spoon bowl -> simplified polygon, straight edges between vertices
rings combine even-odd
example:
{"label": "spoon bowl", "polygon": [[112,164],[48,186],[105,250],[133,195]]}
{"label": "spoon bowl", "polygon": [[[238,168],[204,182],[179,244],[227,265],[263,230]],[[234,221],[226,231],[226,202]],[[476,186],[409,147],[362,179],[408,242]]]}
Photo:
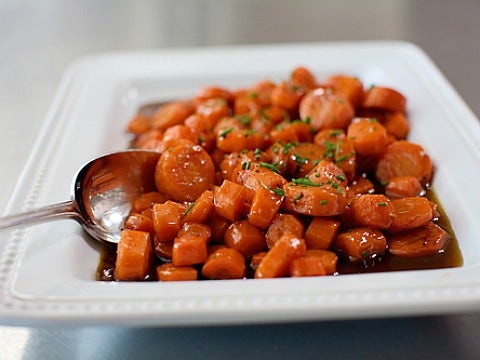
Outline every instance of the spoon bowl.
{"label": "spoon bowl", "polygon": [[127,150],[108,154],[87,162],[77,173],[72,183],[70,200],[60,203],[46,206],[30,211],[0,218],[0,230],[15,227],[27,226],[59,219],[70,218],[80,223],[87,233],[95,239],[103,242],[118,243],[123,225],[132,208],[133,203],[141,194],[156,190],[154,175],[156,164],[160,156],[160,152],[145,150]]}

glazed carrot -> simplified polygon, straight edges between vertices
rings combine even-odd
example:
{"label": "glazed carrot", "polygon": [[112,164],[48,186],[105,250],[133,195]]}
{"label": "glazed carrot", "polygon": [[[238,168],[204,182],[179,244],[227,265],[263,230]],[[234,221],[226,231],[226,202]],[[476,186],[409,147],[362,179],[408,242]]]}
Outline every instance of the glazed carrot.
{"label": "glazed carrot", "polygon": [[301,143],[296,145],[289,151],[287,163],[287,174],[293,177],[297,178],[306,176],[324,157],[324,151],[323,147],[317,145],[312,143]]}
{"label": "glazed carrot", "polygon": [[198,143],[198,137],[191,128],[186,126],[187,125],[180,124],[179,125],[175,125],[168,128],[164,131],[162,139],[163,142],[173,139],[184,139],[189,140],[193,143]]}
{"label": "glazed carrot", "polygon": [[246,220],[241,220],[233,223],[229,226],[225,234],[224,241],[227,246],[240,252],[245,258],[249,258],[254,254],[259,252],[267,248],[264,232]]}
{"label": "glazed carrot", "polygon": [[217,123],[221,119],[230,115],[230,109],[229,105],[228,100],[221,98],[213,98],[211,99],[205,100],[197,104],[196,110],[196,114],[200,116],[207,124],[213,125]]}
{"label": "glazed carrot", "polygon": [[394,210],[390,201],[386,196],[379,194],[365,194],[354,198],[351,202],[349,214],[353,223],[357,226],[368,227],[374,227],[380,229],[388,229],[392,223],[392,219]]}
{"label": "glazed carrot", "polygon": [[384,253],[387,247],[387,242],[385,237],[378,229],[367,227],[363,227],[359,228],[355,228],[348,231],[342,232],[335,237],[334,246],[336,249],[351,261],[356,261],[378,255]]}
{"label": "glazed carrot", "polygon": [[300,101],[305,92],[303,89],[290,82],[284,81],[278,85],[274,88],[271,94],[271,101],[273,105],[278,106],[285,109],[289,111],[293,111],[297,108]]}
{"label": "glazed carrot", "polygon": [[414,176],[423,184],[429,183],[432,177],[433,167],[430,157],[425,152],[421,146],[404,140],[400,140],[394,142],[388,146],[383,154],[378,161],[375,173],[377,180],[381,183],[386,183],[392,178],[400,176]]}
{"label": "glazed carrot", "polygon": [[357,78],[340,74],[328,77],[325,82],[325,87],[331,87],[336,95],[341,99],[347,99],[354,107],[358,107],[362,100],[364,95],[363,83]]}
{"label": "glazed carrot", "polygon": [[197,271],[195,268],[189,266],[181,267],[177,267],[170,263],[167,263],[157,266],[156,271],[158,280],[163,281],[186,281],[197,280],[198,276]]}
{"label": "glazed carrot", "polygon": [[122,230],[117,249],[117,256],[115,264],[115,280],[143,280],[148,276],[152,259],[152,247],[150,234],[147,232],[132,230]]}
{"label": "glazed carrot", "polygon": [[209,239],[204,236],[199,236],[192,234],[186,233],[181,236],[177,236],[174,241],[173,245],[172,254],[172,264],[175,266],[188,266],[203,263],[207,258],[207,243]]}
{"label": "glazed carrot", "polygon": [[151,129],[152,123],[152,118],[153,117],[140,114],[134,116],[129,122],[127,126],[127,131],[135,135],[139,135],[145,133]]}
{"label": "glazed carrot", "polygon": [[262,109],[261,114],[262,118],[266,120],[273,125],[279,124],[280,123],[289,119],[289,115],[287,111],[286,110],[282,108],[277,106],[272,105],[270,106],[266,106],[266,107]]}
{"label": "glazed carrot", "polygon": [[177,234],[177,237],[181,237],[183,236],[190,235],[201,238],[208,244],[210,240],[211,236],[211,230],[209,226],[204,224],[192,222],[184,222]]}
{"label": "glazed carrot", "polygon": [[203,103],[207,100],[214,99],[223,99],[230,103],[233,99],[233,94],[227,89],[222,87],[216,86],[209,86],[201,89],[197,91],[194,97],[194,101],[196,104]]}
{"label": "glazed carrot", "polygon": [[166,151],[161,155],[156,167],[155,174],[155,182],[158,189],[162,192],[170,196],[171,199],[181,202],[186,201],[193,201],[199,197],[204,191],[212,187],[214,180],[214,165],[208,153],[201,147],[197,145],[193,146],[189,145],[180,145]]}
{"label": "glazed carrot", "polygon": [[162,136],[162,139],[159,141],[156,140],[150,144],[146,144],[148,145],[150,149],[156,150],[161,153],[168,151],[177,146],[192,146],[196,145],[196,142],[192,142],[191,140],[182,138],[172,138],[165,140],[164,141]]}
{"label": "glazed carrot", "polygon": [[423,187],[417,177],[411,176],[400,176],[391,178],[385,186],[385,194],[391,198],[412,197],[421,195],[424,191]]}
{"label": "glazed carrot", "polygon": [[152,217],[155,231],[158,238],[160,242],[166,242],[173,241],[177,234],[180,229],[182,218],[184,211],[177,203],[171,201],[167,201],[164,203],[158,204],[154,204],[152,210]]}
{"label": "glazed carrot", "polygon": [[331,185],[339,194],[343,193],[348,182],[346,175],[340,167],[329,161],[325,160],[320,160],[315,166],[307,175],[304,179],[299,178],[293,182],[301,186],[312,185],[314,186],[319,185]]}
{"label": "glazed carrot", "polygon": [[406,138],[409,132],[410,128],[409,122],[407,118],[403,112],[396,111],[398,112],[387,113],[383,124],[386,129],[388,134],[392,135],[398,140]]}
{"label": "glazed carrot", "polygon": [[226,152],[239,152],[245,149],[250,150],[254,150],[257,148],[263,148],[266,140],[264,134],[260,133],[253,129],[249,129],[245,130],[233,130],[230,132],[221,133],[217,140],[216,144],[219,149]]}
{"label": "glazed carrot", "polygon": [[340,222],[336,220],[329,218],[314,217],[307,228],[305,232],[304,239],[308,249],[321,249],[328,250],[332,245],[340,226]]}
{"label": "glazed carrot", "polygon": [[323,267],[328,275],[332,275],[336,272],[337,266],[338,257],[336,253],[332,251],[317,249],[308,249],[305,253],[304,257],[308,257],[313,256],[321,259]]}
{"label": "glazed carrot", "polygon": [[261,188],[271,189],[272,190],[280,188],[281,189],[287,182],[285,178],[277,172],[279,169],[277,164],[272,164],[263,162],[253,163],[249,164],[248,162],[242,164],[242,168],[246,169],[238,171],[237,180],[239,183],[252,190],[257,191]]}
{"label": "glazed carrot", "polygon": [[142,149],[155,149],[161,141],[163,135],[163,131],[155,129],[153,129],[138,135],[133,141],[133,145],[137,148]]}
{"label": "glazed carrot", "polygon": [[404,197],[406,198],[396,199],[391,201],[393,212],[392,222],[390,228],[391,231],[401,231],[414,228],[425,225],[427,223],[433,218],[434,214],[429,200],[423,197]]}
{"label": "glazed carrot", "polygon": [[163,130],[171,126],[183,123],[186,118],[193,113],[194,107],[190,103],[178,101],[179,102],[172,102],[161,107],[154,113],[153,118],[153,128]]}
{"label": "glazed carrot", "polygon": [[450,239],[449,234],[441,227],[431,222],[430,222],[425,225],[414,229],[397,233],[391,236],[388,241],[389,247],[389,252],[397,256],[406,257],[410,257],[431,256],[442,252]]}
{"label": "glazed carrot", "polygon": [[346,135],[344,131],[340,129],[324,129],[317,133],[314,138],[314,143],[322,147],[324,153],[323,158],[335,163],[340,168],[343,170],[348,179],[353,179],[356,174],[356,168],[357,166],[355,149],[352,141],[346,137]]}
{"label": "glazed carrot", "polygon": [[275,215],[280,208],[282,202],[282,198],[283,190],[279,188],[276,188],[276,193],[272,190],[261,187],[255,192],[248,216],[248,220],[251,224],[263,229],[268,227],[272,221]]}
{"label": "glazed carrot", "polygon": [[304,232],[304,226],[302,222],[296,217],[294,215],[288,214],[277,213],[274,218],[266,233],[266,240],[268,248],[272,248],[278,239],[285,233],[289,233],[299,238],[303,238]]}
{"label": "glazed carrot", "polygon": [[367,178],[362,176],[358,176],[348,185],[347,190],[347,197],[349,201],[349,202],[354,199],[354,198],[363,194],[369,194],[374,192],[375,191],[374,184]]}
{"label": "glazed carrot", "polygon": [[246,269],[245,260],[241,253],[232,248],[221,248],[209,255],[202,268],[202,275],[209,279],[221,280],[222,279],[240,279],[244,278]]}
{"label": "glazed carrot", "polygon": [[251,269],[256,270],[256,269],[266,255],[267,253],[267,251],[263,251],[252,255],[250,262],[250,265]]}
{"label": "glazed carrot", "polygon": [[355,118],[348,127],[347,132],[347,136],[353,143],[356,153],[364,156],[381,154],[384,151],[387,145],[387,132],[384,126],[374,119],[370,118]]}
{"label": "glazed carrot", "polygon": [[371,108],[380,109],[388,111],[396,111],[405,112],[406,106],[406,98],[399,92],[391,88],[377,86],[373,86],[367,90],[365,94],[361,105],[365,108]]}
{"label": "glazed carrot", "polygon": [[216,243],[220,243],[223,242],[224,236],[227,229],[230,225],[231,221],[221,216],[214,211],[211,215],[207,223],[210,227],[211,229],[211,241]]}
{"label": "glazed carrot", "polygon": [[310,70],[303,66],[297,66],[292,72],[290,78],[291,83],[297,86],[301,87],[306,90],[310,90],[317,87],[317,83],[316,79],[314,75]]}
{"label": "glazed carrot", "polygon": [[157,237],[155,234],[153,242],[153,249],[154,253],[159,259],[166,260],[171,260],[172,256],[173,246],[173,241],[163,242],[159,241],[158,235]]}
{"label": "glazed carrot", "polygon": [[314,256],[307,257],[301,257],[293,259],[290,264],[289,269],[289,275],[292,277],[322,276],[327,274],[325,268],[324,268],[322,259],[318,257]]}
{"label": "glazed carrot", "polygon": [[270,133],[270,138],[274,143],[277,142],[285,143],[292,142],[307,142],[311,141],[312,137],[312,131],[310,125],[305,122],[288,122],[284,123],[281,123],[275,126],[273,130]]}
{"label": "glazed carrot", "polygon": [[238,220],[244,214],[245,204],[248,195],[246,188],[241,185],[228,180],[224,180],[220,187],[214,192],[214,208],[216,213],[232,222]]}
{"label": "glazed carrot", "polygon": [[138,198],[134,201],[131,212],[135,212],[139,213],[147,209],[151,208],[153,204],[158,203],[162,203],[168,200],[167,196],[161,193],[157,192],[149,192],[143,194]]}
{"label": "glazed carrot", "polygon": [[326,128],[345,129],[354,117],[354,109],[348,100],[340,98],[333,94],[333,93],[322,88],[319,88],[311,91],[304,96],[299,107],[299,113],[302,120],[310,119],[310,125],[317,130],[321,130]]}
{"label": "glazed carrot", "polygon": [[267,253],[255,271],[254,278],[276,278],[285,276],[288,272],[290,264],[294,259],[302,256],[305,254],[306,248],[305,242],[301,239],[290,233],[285,233],[276,241],[274,245]]}
{"label": "glazed carrot", "polygon": [[323,185],[317,184],[312,185],[312,181],[307,178],[301,178],[294,182],[288,183],[283,187],[285,198],[283,206],[287,211],[305,215],[316,216],[334,216],[343,213],[347,204],[346,191],[337,183]]}
{"label": "glazed carrot", "polygon": [[213,211],[214,207],[214,198],[213,191],[209,190],[205,190],[197,199],[195,202],[190,204],[185,212],[184,221],[187,222],[192,222],[203,223],[207,222],[211,215]]}
{"label": "glazed carrot", "polygon": [[129,229],[134,230],[143,231],[151,233],[154,233],[155,231],[152,219],[143,214],[139,213],[131,213],[127,218],[125,221],[124,226],[125,229]]}

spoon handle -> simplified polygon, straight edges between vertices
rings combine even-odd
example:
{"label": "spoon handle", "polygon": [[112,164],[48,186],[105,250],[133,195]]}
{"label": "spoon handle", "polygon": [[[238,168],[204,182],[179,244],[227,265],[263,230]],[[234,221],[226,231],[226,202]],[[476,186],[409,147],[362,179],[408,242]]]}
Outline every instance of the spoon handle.
{"label": "spoon handle", "polygon": [[0,230],[14,227],[18,227],[45,222],[58,219],[67,218],[71,218],[78,219],[80,216],[74,201],[71,200],[56,204],[44,206],[27,212],[6,216],[0,218]]}

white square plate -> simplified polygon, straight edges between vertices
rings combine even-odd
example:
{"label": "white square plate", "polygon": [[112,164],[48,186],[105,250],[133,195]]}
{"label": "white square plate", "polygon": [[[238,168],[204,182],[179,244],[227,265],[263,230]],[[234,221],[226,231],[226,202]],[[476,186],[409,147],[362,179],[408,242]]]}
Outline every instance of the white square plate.
{"label": "white square plate", "polygon": [[357,76],[366,84],[380,84],[396,88],[407,95],[409,115],[412,123],[410,139],[423,145],[436,164],[434,188],[452,223],[464,258],[464,266],[457,268],[296,279],[214,281],[171,283],[108,283],[94,281],[99,255],[77,223],[67,220],[0,234],[0,322],[14,324],[46,324],[51,323],[140,325],[221,324],[355,318],[455,312],[480,309],[480,226],[480,187],[480,124],[443,76],[421,50],[410,44],[395,42],[357,42],[346,43],[297,44],[186,49],[145,52],[102,54],[79,59],[66,73],[37,142],[10,203],[8,213],[67,200],[73,174],[86,161],[101,154],[126,148],[129,138],[124,130],[129,119],[141,105],[153,101],[190,97],[199,87],[215,84],[231,88],[250,85],[263,78],[283,80],[296,65],[306,65],[321,79],[333,73],[345,73]]}

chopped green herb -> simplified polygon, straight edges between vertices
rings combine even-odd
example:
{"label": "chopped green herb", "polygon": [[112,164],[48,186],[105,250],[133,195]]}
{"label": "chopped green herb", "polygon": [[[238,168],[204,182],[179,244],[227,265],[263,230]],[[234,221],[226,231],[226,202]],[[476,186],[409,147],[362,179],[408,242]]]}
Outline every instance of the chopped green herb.
{"label": "chopped green herb", "polygon": [[251,121],[251,119],[250,115],[246,114],[242,114],[244,115],[237,115],[236,117],[242,125],[246,126],[250,125]]}
{"label": "chopped green herb", "polygon": [[248,149],[242,149],[241,154],[245,154],[244,155],[248,153]]}
{"label": "chopped green herb", "polygon": [[300,166],[308,163],[309,159],[310,158],[302,157],[294,152],[294,159],[296,163]]}
{"label": "chopped green herb", "polygon": [[233,128],[229,127],[231,128],[228,128],[222,131],[219,136],[222,138],[224,138],[230,133],[233,131]]}
{"label": "chopped green herb", "polygon": [[341,129],[334,129],[336,130],[331,130],[329,133],[329,137],[335,137],[344,133],[343,132]]}
{"label": "chopped green herb", "polygon": [[272,164],[264,162],[260,162],[259,164],[261,167],[269,169],[279,174],[280,174],[280,171],[278,167],[278,163],[274,163]]}
{"label": "chopped green herb", "polygon": [[254,155],[255,159],[259,160],[261,156],[261,150],[258,148],[257,147],[254,151]]}
{"label": "chopped green herb", "polygon": [[327,200],[323,199],[320,201],[320,205],[324,206],[327,205]]}
{"label": "chopped green herb", "polygon": [[321,186],[319,185],[321,184],[312,182],[308,177],[303,177],[305,178],[297,178],[299,179],[292,178],[292,182],[296,185],[307,186]]}
{"label": "chopped green herb", "polygon": [[345,101],[341,98],[338,98],[337,101],[338,104],[343,104],[344,102]]}
{"label": "chopped green herb", "polygon": [[271,188],[271,190],[275,195],[279,196],[283,196],[285,195],[284,190],[278,187],[276,188]]}
{"label": "chopped green herb", "polygon": [[348,159],[348,155],[346,154],[343,155],[336,159],[335,164],[336,162],[336,166],[337,165],[344,161]]}
{"label": "chopped green herb", "polygon": [[294,203],[296,204],[299,199],[300,201],[301,197],[302,199],[304,195],[303,193],[299,193],[293,200]]}
{"label": "chopped green herb", "polygon": [[337,179],[341,181],[345,181],[346,179],[344,175],[342,174],[340,174],[336,176]]}
{"label": "chopped green herb", "polygon": [[184,215],[186,215],[190,212],[194,205],[194,202],[192,202],[187,208],[184,213]]}
{"label": "chopped green herb", "polygon": [[244,170],[250,170],[251,166],[251,161],[247,161],[247,162],[242,163],[241,169]]}
{"label": "chopped green herb", "polygon": [[380,207],[386,207],[387,205],[387,203],[385,202],[379,202],[377,205]]}
{"label": "chopped green herb", "polygon": [[247,96],[248,98],[253,99],[257,98],[258,97],[258,93],[257,93],[253,91],[252,91],[248,93]]}
{"label": "chopped green herb", "polygon": [[293,142],[289,142],[287,143],[282,146],[284,154],[288,154],[292,148],[296,146],[297,145]]}

